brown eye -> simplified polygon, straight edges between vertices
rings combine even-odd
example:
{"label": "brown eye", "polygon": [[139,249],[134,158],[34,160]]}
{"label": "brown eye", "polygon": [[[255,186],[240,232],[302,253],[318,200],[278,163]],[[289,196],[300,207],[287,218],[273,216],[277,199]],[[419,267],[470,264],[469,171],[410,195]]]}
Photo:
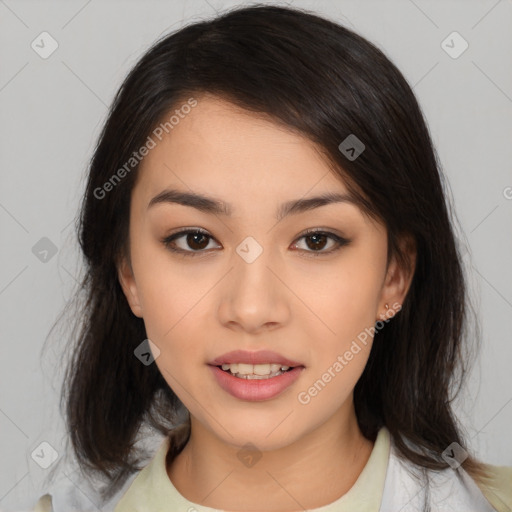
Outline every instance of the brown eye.
{"label": "brown eye", "polygon": [[185,239],[187,245],[191,248],[195,250],[202,250],[207,246],[209,241],[207,235],[200,233],[188,233]]}
{"label": "brown eye", "polygon": [[[314,253],[319,253],[315,255],[329,254],[350,243],[350,241],[333,233],[316,230],[311,230],[311,231],[304,233],[298,240],[304,239],[306,247],[305,252]],[[303,248],[298,247],[299,243],[295,243],[293,247]],[[329,239],[331,243],[329,246]],[[325,251],[326,245],[328,247]]]}
{"label": "brown eye", "polygon": [[164,238],[162,241],[165,247],[174,252],[182,253],[187,256],[195,256],[204,252],[213,238],[205,232],[197,229],[192,230],[184,230]]}
{"label": "brown eye", "polygon": [[329,237],[323,234],[315,234],[303,238],[310,241],[313,243],[307,243],[307,245],[310,249],[315,250],[320,250],[324,248]]}

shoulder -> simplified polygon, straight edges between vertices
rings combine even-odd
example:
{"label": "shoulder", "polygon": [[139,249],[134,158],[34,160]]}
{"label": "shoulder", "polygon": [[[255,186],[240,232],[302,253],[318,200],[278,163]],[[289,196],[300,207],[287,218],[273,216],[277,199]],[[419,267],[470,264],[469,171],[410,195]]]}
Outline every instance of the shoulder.
{"label": "shoulder", "polygon": [[500,512],[501,510],[508,511],[512,509],[512,467],[486,465],[486,468],[490,476],[489,480],[484,483],[477,483],[482,492],[490,503]]}
{"label": "shoulder", "polygon": [[439,471],[422,468],[400,457],[393,445],[390,454],[380,512],[393,512],[406,506],[407,510],[416,511],[422,511],[428,502],[437,511],[471,510],[475,512],[510,512],[512,505],[512,468],[490,466],[486,465],[490,478],[483,484],[479,483],[472,479],[462,467],[456,469],[450,468]]}
{"label": "shoulder", "polygon": [[51,495],[50,494],[46,494],[42,496],[41,496],[37,502],[34,509],[33,508],[33,512],[53,512]]}
{"label": "shoulder", "polygon": [[[45,489],[46,493],[40,497],[31,512],[68,512],[73,509],[82,512],[113,512],[117,505],[134,483],[139,484],[134,487],[139,490],[140,484],[144,483],[144,479],[152,465],[150,459],[145,467],[127,477],[122,486],[109,499],[103,499],[97,482],[90,481],[79,472],[61,475],[49,488]],[[156,452],[161,457],[157,460],[162,462],[161,466],[165,468],[163,460],[167,452],[169,438],[157,436],[153,438],[145,440],[144,444],[149,453]]]}
{"label": "shoulder", "polygon": [[51,486],[44,495],[40,496],[35,506],[31,512],[67,512],[71,511],[90,512],[96,512],[100,510],[103,512],[110,512],[114,510],[115,504],[130,485],[133,480],[136,476],[136,474],[129,477],[121,489],[111,498],[107,500],[103,500],[96,484],[86,479],[73,481],[67,478],[61,480],[57,483]]}

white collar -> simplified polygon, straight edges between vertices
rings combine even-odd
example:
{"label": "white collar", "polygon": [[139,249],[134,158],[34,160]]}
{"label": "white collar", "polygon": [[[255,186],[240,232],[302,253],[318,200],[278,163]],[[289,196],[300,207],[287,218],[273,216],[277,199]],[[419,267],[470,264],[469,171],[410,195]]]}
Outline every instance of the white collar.
{"label": "white collar", "polygon": [[496,512],[472,478],[460,466],[457,470],[450,468],[440,471],[430,470],[426,471],[430,480],[430,486],[426,487],[425,472],[410,462],[402,460],[398,455],[395,444],[392,439],[389,459],[381,505],[378,512],[422,512],[428,510],[426,500],[428,495],[432,511],[439,512]]}

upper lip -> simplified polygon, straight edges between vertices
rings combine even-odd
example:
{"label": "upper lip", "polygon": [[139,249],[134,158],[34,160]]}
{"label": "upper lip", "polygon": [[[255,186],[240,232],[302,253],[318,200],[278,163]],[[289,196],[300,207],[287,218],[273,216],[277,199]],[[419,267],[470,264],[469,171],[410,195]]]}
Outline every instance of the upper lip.
{"label": "upper lip", "polygon": [[209,364],[215,366],[220,366],[223,364],[229,364],[238,363],[255,365],[256,364],[263,364],[267,363],[274,364],[278,364],[291,367],[303,366],[301,363],[291,360],[275,352],[267,350],[257,351],[252,352],[241,350],[236,350],[224,354],[212,360]]}

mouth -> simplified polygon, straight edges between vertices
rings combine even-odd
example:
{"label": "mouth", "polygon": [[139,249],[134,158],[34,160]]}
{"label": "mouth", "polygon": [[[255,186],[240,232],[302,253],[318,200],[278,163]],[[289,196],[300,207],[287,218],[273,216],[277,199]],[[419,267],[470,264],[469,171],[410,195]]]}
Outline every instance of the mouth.
{"label": "mouth", "polygon": [[267,400],[278,396],[298,379],[305,367],[302,363],[292,360],[272,351],[260,351],[256,352],[240,351],[235,351],[223,355],[208,363],[218,384],[231,395],[239,399],[253,401]]}

